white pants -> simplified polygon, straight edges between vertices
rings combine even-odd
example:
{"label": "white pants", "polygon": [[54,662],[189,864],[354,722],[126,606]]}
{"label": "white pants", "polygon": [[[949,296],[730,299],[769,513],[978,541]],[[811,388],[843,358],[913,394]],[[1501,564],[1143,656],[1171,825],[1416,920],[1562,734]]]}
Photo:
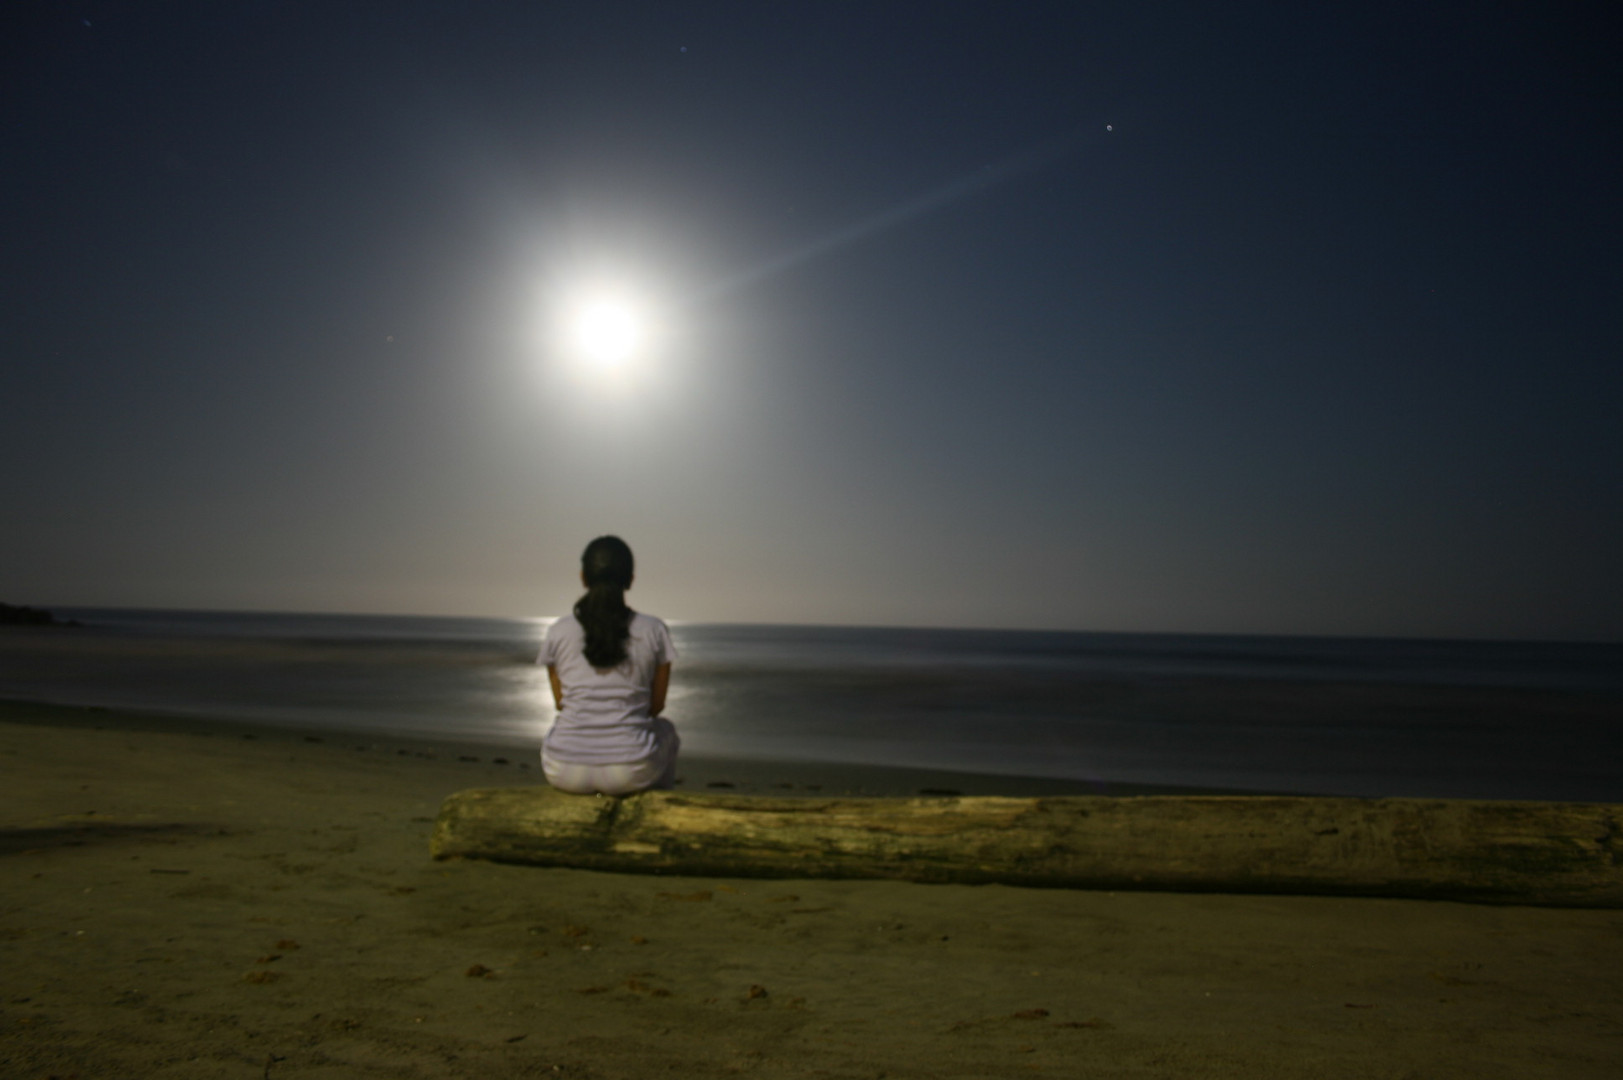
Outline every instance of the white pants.
{"label": "white pants", "polygon": [[652,721],[656,742],[654,752],[647,758],[639,762],[592,765],[557,761],[550,756],[544,741],[541,753],[542,768],[547,781],[554,787],[571,794],[620,796],[650,789],[667,789],[674,786],[677,756],[680,740],[672,723],[661,716]]}

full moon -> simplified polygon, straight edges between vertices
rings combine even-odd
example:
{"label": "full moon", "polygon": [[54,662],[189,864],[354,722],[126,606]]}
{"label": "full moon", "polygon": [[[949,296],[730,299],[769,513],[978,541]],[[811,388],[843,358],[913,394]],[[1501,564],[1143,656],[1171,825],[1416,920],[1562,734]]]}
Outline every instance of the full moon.
{"label": "full moon", "polygon": [[581,301],[570,315],[566,331],[571,348],[581,357],[599,367],[617,368],[635,356],[644,345],[648,329],[645,314],[633,303],[623,296],[598,296]]}

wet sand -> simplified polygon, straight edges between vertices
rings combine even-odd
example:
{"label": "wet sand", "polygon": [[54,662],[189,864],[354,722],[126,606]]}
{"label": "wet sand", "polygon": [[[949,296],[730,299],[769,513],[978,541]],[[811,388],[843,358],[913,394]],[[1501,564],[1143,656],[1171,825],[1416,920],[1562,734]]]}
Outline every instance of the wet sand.
{"label": "wet sand", "polygon": [[[976,1077],[1040,1075],[1118,1077],[1613,1077],[1623,1069],[1623,913],[1393,900],[1099,892],[837,881],[758,881],[636,876],[428,860],[427,837],[441,798],[461,788],[540,782],[511,752],[464,747],[257,729],[23,705],[0,705],[0,971],[0,1076],[77,1077]],[[1098,789],[1060,782],[766,763],[685,762],[684,784],[748,792],[1037,794]]]}

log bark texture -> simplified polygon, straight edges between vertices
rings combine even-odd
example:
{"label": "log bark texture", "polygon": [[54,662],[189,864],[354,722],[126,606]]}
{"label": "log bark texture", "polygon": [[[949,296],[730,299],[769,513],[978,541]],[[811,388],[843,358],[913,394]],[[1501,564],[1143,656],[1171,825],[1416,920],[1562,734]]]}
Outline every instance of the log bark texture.
{"label": "log bark texture", "polygon": [[472,857],[514,863],[627,872],[739,877],[872,878],[942,883],[991,883],[1072,888],[1359,895],[1588,907],[1623,907],[1623,804],[1290,797],[794,798],[650,792],[622,799],[572,796],[544,787],[467,790],[446,799],[430,842],[434,858]]}

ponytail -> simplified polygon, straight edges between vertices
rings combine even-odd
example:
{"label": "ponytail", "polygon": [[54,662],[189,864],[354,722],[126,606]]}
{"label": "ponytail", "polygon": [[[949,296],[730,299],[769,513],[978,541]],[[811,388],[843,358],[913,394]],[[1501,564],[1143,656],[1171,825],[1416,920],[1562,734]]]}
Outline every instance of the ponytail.
{"label": "ponytail", "polygon": [[624,592],[631,584],[635,567],[630,547],[617,537],[604,536],[591,541],[582,556],[582,572],[588,591],[574,606],[574,614],[585,633],[584,656],[595,669],[614,668],[626,659],[630,620],[633,613],[624,601]]}

